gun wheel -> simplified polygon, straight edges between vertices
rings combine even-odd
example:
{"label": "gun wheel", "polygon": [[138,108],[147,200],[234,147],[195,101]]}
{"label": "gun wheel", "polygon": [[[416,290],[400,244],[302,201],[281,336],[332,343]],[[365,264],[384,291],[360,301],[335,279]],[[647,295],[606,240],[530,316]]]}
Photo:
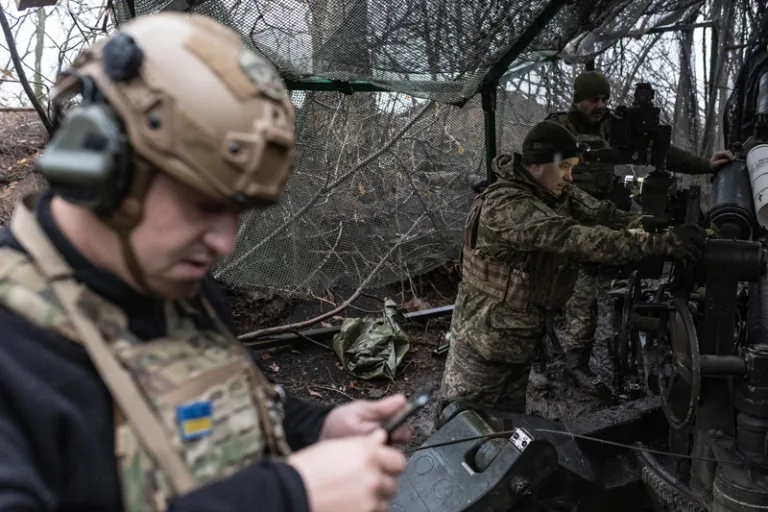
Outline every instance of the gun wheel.
{"label": "gun wheel", "polygon": [[619,351],[622,374],[625,378],[631,374],[633,367],[634,346],[632,347],[634,340],[630,318],[635,303],[640,298],[637,275],[637,271],[633,271],[630,275],[627,280],[622,312],[619,333]]}
{"label": "gun wheel", "polygon": [[659,388],[662,399],[664,412],[671,428],[681,430],[690,426],[695,418],[699,402],[701,387],[701,377],[699,345],[694,323],[688,304],[680,298],[674,298],[671,303],[668,318],[668,328],[664,338],[660,342],[660,347],[666,349],[658,375]]}

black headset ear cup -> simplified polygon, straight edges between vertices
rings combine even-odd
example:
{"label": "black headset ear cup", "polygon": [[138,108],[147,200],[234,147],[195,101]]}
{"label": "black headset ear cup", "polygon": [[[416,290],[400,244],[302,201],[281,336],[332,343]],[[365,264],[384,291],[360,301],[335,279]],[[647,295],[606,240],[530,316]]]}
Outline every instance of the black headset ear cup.
{"label": "black headset ear cup", "polygon": [[36,168],[49,182],[53,192],[69,202],[85,207],[100,215],[106,215],[117,209],[129,191],[132,178],[132,155],[123,128],[111,107],[104,103],[91,103],[78,105],[66,114],[47,147],[36,162]]}

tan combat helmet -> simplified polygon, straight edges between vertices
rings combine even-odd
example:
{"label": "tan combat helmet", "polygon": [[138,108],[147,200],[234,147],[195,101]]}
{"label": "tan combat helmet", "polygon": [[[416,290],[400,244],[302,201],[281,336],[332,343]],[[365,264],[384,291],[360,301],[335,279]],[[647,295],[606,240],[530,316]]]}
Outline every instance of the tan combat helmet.
{"label": "tan combat helmet", "polygon": [[58,79],[51,96],[54,106],[81,92],[84,101],[67,113],[62,124],[37,162],[38,170],[49,179],[53,191],[70,201],[91,209],[118,233],[129,270],[140,286],[150,292],[129,241],[129,233],[141,220],[145,195],[152,176],[162,171],[211,197],[242,209],[276,202],[289,178],[294,148],[294,110],[280,76],[269,62],[248,48],[234,31],[205,16],[174,13],[144,15],[125,24],[120,31],[84,50]]}
{"label": "tan combat helmet", "polygon": [[[294,142],[293,131],[294,111],[281,78],[270,63],[246,47],[234,31],[205,16],[173,13],[158,13],[139,17],[125,24],[118,33],[86,49],[56,84],[53,101],[81,90],[83,76],[92,79],[96,88],[116,111],[125,127],[130,145],[135,154],[151,163],[158,171],[165,172],[213,197],[245,205],[251,202],[276,202],[289,176]],[[131,54],[130,45],[135,45],[139,52]]]}

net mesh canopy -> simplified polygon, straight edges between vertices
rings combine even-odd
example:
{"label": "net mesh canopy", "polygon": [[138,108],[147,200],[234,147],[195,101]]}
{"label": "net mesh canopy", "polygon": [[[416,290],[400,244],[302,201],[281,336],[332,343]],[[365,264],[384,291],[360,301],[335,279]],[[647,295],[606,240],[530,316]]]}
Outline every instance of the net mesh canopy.
{"label": "net mesh canopy", "polygon": [[[296,127],[297,144],[294,171],[279,206],[249,213],[242,218],[235,252],[215,268],[215,276],[233,287],[267,289],[287,296],[312,297],[332,287],[380,286],[431,270],[458,256],[467,211],[474,194],[471,185],[485,176],[485,119],[479,91],[496,91],[496,142],[500,152],[517,151],[526,131],[551,111],[567,109],[569,91],[536,92],[546,83],[549,65],[554,58],[573,64],[585,62],[620,38],[681,19],[702,3],[690,0],[464,0],[206,0],[189,3],[185,0],[116,0],[117,25],[131,18],[165,10],[179,10],[208,15],[239,32],[247,44],[273,62],[287,82],[297,114]],[[512,89],[508,84],[524,78],[538,69],[539,82]],[[361,83],[381,92],[350,92]]]}
{"label": "net mesh canopy", "polygon": [[181,10],[210,16],[236,30],[248,44],[275,64],[284,78],[291,81],[313,79],[368,82],[384,89],[447,103],[462,103],[476,94],[487,74],[496,66],[508,64],[509,69],[517,70],[553,57],[570,45],[567,51],[570,59],[587,58],[631,31],[640,22],[646,31],[651,25],[676,21],[688,8],[702,2],[691,0],[583,0],[572,2],[557,0],[254,0],[245,3],[240,0],[118,0],[117,5],[118,24],[136,16],[164,10]]}

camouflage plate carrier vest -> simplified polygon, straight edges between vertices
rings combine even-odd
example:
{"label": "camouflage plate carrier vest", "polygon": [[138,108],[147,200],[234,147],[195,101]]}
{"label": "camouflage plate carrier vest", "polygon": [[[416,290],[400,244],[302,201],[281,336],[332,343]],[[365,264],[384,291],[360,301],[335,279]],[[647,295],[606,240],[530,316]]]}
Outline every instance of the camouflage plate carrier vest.
{"label": "camouflage plate carrier vest", "polygon": [[33,197],[28,197],[16,207],[11,225],[13,234],[29,255],[7,248],[0,248],[0,305],[42,328],[53,331],[83,345],[110,391],[115,404],[115,450],[125,509],[130,512],[165,510],[167,501],[174,496],[187,493],[204,484],[223,478],[260,459],[266,451],[276,458],[290,454],[282,427],[282,389],[270,384],[255,366],[248,352],[218,319],[208,303],[204,306],[217,324],[215,331],[200,331],[194,324],[187,303],[167,301],[167,337],[143,342],[129,331],[127,319],[122,311],[74,280],[71,269],[44,234],[31,209]]}
{"label": "camouflage plate carrier vest", "polygon": [[[610,200],[616,186],[622,186],[615,174],[615,165],[590,162],[582,162],[573,168],[572,175],[574,184],[598,200]],[[600,123],[600,134],[580,134],[565,112],[550,114],[546,119],[556,122],[565,127],[576,136],[577,140],[586,144],[592,149],[599,149],[607,147],[609,136],[606,129],[607,123]]]}
{"label": "camouflage plate carrier vest", "polygon": [[506,188],[517,190],[517,185],[505,180],[499,180],[488,187],[473,201],[465,227],[462,252],[462,280],[492,298],[518,311],[531,311],[532,307],[553,310],[563,307],[573,292],[577,276],[578,263],[563,255],[541,252],[517,252],[517,259],[513,254],[504,262],[496,261],[476,247],[481,211],[487,194],[496,190]]}

